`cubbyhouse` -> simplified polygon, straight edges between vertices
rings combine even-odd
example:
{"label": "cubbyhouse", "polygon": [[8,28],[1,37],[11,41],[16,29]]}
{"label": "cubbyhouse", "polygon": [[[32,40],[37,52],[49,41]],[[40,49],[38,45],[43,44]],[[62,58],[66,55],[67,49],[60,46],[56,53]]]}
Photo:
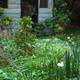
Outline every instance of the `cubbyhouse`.
{"label": "cubbyhouse", "polygon": [[5,9],[5,13],[6,14],[2,15],[1,19],[2,18],[5,16],[15,17],[14,18],[13,27],[16,26],[18,26],[19,25],[17,21],[18,19],[24,16],[31,16],[34,23],[44,21],[45,19],[53,16],[52,12],[53,4],[53,0],[0,0],[0,7],[6,8]]}

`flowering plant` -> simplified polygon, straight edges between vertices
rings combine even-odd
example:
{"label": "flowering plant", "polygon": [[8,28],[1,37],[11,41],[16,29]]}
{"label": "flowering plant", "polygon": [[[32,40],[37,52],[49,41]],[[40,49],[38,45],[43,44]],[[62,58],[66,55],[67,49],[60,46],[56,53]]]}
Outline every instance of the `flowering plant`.
{"label": "flowering plant", "polygon": [[58,63],[57,66],[59,67],[63,67],[64,65],[64,63],[62,62],[60,63]]}

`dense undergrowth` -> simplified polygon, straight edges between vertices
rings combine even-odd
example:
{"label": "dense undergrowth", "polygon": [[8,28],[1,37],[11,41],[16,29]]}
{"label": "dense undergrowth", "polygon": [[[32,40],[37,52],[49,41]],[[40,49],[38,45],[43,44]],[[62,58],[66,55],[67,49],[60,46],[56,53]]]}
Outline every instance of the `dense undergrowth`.
{"label": "dense undergrowth", "polygon": [[[0,35],[0,80],[80,80],[80,43],[80,31],[78,30],[77,29],[75,34],[75,31],[69,30],[65,31],[65,34],[60,35],[56,35],[44,37],[40,37],[38,38],[34,35],[29,32],[32,30],[32,25],[33,23],[30,17],[28,16],[29,17],[24,17],[22,18],[18,21],[20,25],[20,26],[18,30],[15,34],[17,36],[13,37],[6,37],[6,38]],[[57,1],[54,10],[55,10],[53,14],[55,16],[47,20],[44,21],[46,22],[45,25],[48,26],[53,25],[50,20],[56,25],[57,29],[55,34],[59,32],[61,30],[61,26],[65,26],[65,28],[67,24],[68,26],[68,22],[70,22],[69,18],[68,18],[70,14],[69,11],[65,11],[65,6],[68,5],[62,1],[64,0],[55,0]],[[42,32],[41,26],[43,25],[41,24],[40,23],[37,27],[36,32],[39,30],[40,33],[36,33],[40,36]],[[53,22],[52,18],[53,19],[55,20]],[[9,24],[9,21],[6,23]],[[4,12],[0,14],[2,14],[5,12],[3,11]],[[8,18],[10,19],[9,16]],[[64,11],[63,9],[64,7]],[[56,14],[57,12],[57,16]],[[67,33],[67,37],[66,35]],[[64,13],[65,12],[65,15]]]}
{"label": "dense undergrowth", "polygon": [[[15,41],[15,38],[4,38],[0,36],[0,58],[2,55],[5,57],[1,58],[0,63],[2,63],[0,67],[0,80],[78,80],[80,79],[79,76],[79,71],[80,67],[79,64],[80,66],[79,60],[80,52],[80,48],[77,43],[75,43],[73,38],[75,37],[73,35],[70,37],[69,37],[57,35],[56,36],[48,37],[42,38],[44,39],[36,38],[35,40],[35,44],[33,45],[32,54],[31,56],[30,56],[23,51],[25,50],[20,49],[17,45]],[[9,64],[7,66],[5,59],[7,56]],[[76,38],[75,39],[76,41]]]}

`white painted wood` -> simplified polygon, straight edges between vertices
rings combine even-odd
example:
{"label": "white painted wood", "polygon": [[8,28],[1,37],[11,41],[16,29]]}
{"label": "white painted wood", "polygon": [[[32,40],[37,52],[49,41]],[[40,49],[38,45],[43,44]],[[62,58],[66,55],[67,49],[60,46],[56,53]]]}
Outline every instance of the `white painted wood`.
{"label": "white painted wood", "polygon": [[41,13],[48,12],[52,12],[52,9],[50,8],[51,9],[47,8],[39,8],[39,12],[43,12]]}
{"label": "white painted wood", "polygon": [[52,8],[53,2],[53,0],[48,0],[48,8],[52,9],[53,7]]}
{"label": "white painted wood", "polygon": [[42,18],[47,17],[51,17],[52,16],[52,12],[51,14],[40,14],[39,17],[44,17]]}
{"label": "white painted wood", "polygon": [[38,23],[39,21],[39,12],[40,4],[40,0],[38,0]]}
{"label": "white painted wood", "polygon": [[41,22],[48,18],[49,18],[53,16],[52,8],[52,4],[53,0],[48,0],[48,8],[40,8],[40,0],[38,0],[38,22]]}
{"label": "white painted wood", "polygon": [[5,9],[5,13],[7,14],[10,13],[8,14],[13,14],[17,13],[21,14],[21,9]]}

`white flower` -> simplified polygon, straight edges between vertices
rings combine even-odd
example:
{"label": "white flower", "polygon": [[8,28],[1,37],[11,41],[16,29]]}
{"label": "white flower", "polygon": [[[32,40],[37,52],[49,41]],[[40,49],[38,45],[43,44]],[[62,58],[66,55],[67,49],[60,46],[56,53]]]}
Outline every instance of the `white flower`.
{"label": "white flower", "polygon": [[51,45],[56,46],[54,44]]}
{"label": "white flower", "polygon": [[56,41],[59,39],[55,38],[55,42]]}
{"label": "white flower", "polygon": [[2,74],[4,75],[2,76],[7,77],[7,74],[5,73]]}
{"label": "white flower", "polygon": [[50,60],[47,61],[50,63]]}
{"label": "white flower", "polygon": [[60,67],[62,65],[59,63],[56,65]]}
{"label": "white flower", "polygon": [[60,63],[58,63],[57,66],[59,67],[63,67],[64,65],[64,63],[62,62]]}
{"label": "white flower", "polygon": [[67,37],[67,39],[70,39],[70,37]]}
{"label": "white flower", "polygon": [[0,73],[2,73],[2,70],[0,70]]}
{"label": "white flower", "polygon": [[16,76],[13,80],[17,80]]}
{"label": "white flower", "polygon": [[8,49],[6,48],[8,47],[4,46],[5,49]]}

